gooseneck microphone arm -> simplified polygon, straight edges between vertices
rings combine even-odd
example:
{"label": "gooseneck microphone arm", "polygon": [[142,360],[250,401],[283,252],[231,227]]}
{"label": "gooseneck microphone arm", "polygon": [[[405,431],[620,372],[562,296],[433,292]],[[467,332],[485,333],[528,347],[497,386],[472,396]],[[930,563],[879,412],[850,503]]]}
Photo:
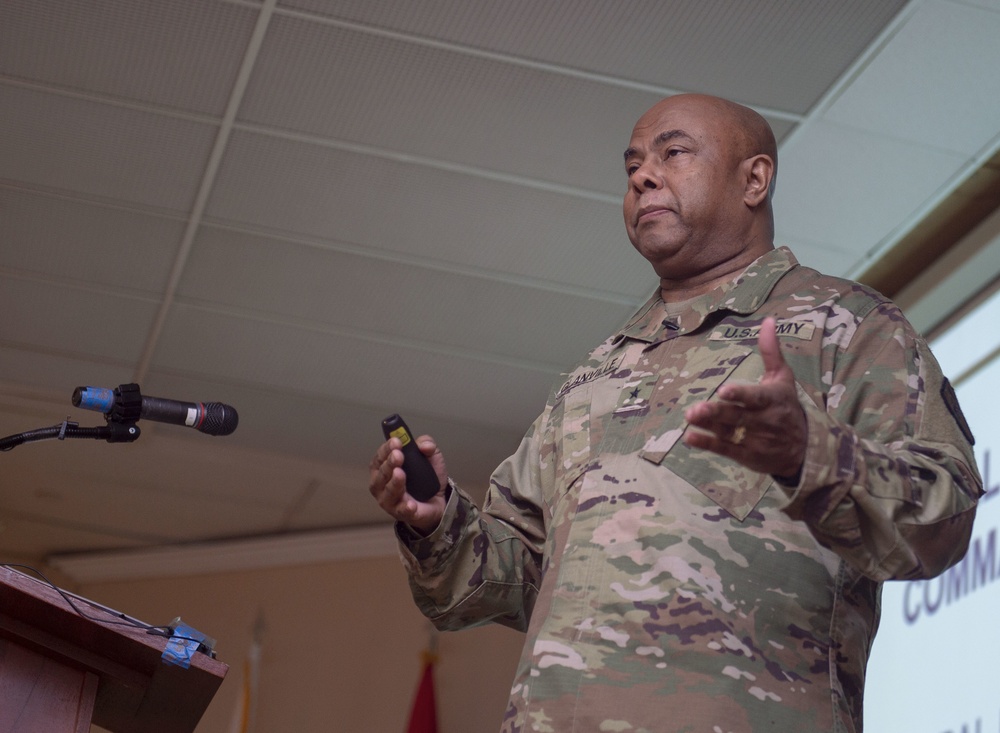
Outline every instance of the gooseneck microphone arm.
{"label": "gooseneck microphone arm", "polygon": [[8,451],[21,444],[49,439],[56,439],[61,440],[69,438],[91,439],[104,440],[109,443],[132,442],[138,439],[141,432],[139,428],[133,423],[109,422],[106,426],[92,427],[79,427],[77,423],[66,420],[60,424],[53,426],[25,432],[13,435],[0,439],[0,451]]}

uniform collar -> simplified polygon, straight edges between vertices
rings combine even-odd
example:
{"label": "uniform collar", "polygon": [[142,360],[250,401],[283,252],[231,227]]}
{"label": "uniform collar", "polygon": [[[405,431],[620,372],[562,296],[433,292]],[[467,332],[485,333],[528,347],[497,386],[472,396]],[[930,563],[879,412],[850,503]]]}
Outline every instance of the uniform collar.
{"label": "uniform collar", "polygon": [[659,288],[618,333],[614,339],[616,343],[624,338],[652,343],[665,340],[694,331],[714,312],[723,310],[745,315],[755,312],[765,301],[778,280],[791,269],[798,265],[798,261],[787,247],[779,247],[761,256],[738,275],[714,290],[676,307],[672,304],[669,309],[660,297]]}

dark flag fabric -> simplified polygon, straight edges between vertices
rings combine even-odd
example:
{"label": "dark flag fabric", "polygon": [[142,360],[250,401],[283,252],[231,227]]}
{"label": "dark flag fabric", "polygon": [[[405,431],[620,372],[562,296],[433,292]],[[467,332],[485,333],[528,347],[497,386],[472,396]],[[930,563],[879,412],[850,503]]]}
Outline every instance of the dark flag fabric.
{"label": "dark flag fabric", "polygon": [[434,664],[436,660],[434,654],[426,651],[423,655],[423,668],[412,706],[406,733],[438,733],[436,709],[436,703],[433,674]]}

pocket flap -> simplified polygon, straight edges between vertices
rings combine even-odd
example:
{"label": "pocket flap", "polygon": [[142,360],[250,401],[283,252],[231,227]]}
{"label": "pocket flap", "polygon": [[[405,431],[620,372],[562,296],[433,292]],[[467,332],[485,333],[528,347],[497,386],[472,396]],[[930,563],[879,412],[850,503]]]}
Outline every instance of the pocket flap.
{"label": "pocket flap", "polygon": [[[682,422],[647,440],[639,455],[654,464],[662,465],[692,486],[738,520],[743,521],[764,496],[771,482],[770,476],[752,471],[725,457],[700,449],[689,448],[681,438],[690,427]],[[721,385],[731,379],[752,382],[759,380],[763,367],[760,359],[746,359],[753,349],[741,348],[709,349],[690,361],[689,383],[682,385],[670,385],[679,396],[675,408],[682,410],[694,402],[710,399]]]}

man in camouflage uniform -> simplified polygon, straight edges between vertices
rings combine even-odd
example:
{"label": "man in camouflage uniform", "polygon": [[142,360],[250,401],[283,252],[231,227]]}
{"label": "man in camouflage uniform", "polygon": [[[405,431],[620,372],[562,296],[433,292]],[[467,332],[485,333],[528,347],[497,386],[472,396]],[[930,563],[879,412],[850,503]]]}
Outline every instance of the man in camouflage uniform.
{"label": "man in camouflage uniform", "polygon": [[774,249],[770,194],[776,166],[775,139],[763,118],[748,109],[715,98],[684,94],[660,102],[637,122],[626,156],[625,222],[631,241],[660,277],[660,289],[629,322],[561,380],[514,455],[496,470],[482,511],[447,478],[444,461],[431,438],[419,439],[442,480],[442,492],[425,503],[406,495],[399,440],[381,445],[371,464],[371,492],[394,518],[417,605],[443,630],[496,621],[528,632],[502,731],[629,732],[861,731],[864,670],[879,616],[880,583],[886,579],[929,577],[960,559],[966,549],[981,485],[970,445],[973,441],[950,388],[925,344],[894,305],[870,289],[802,267],[787,249]]}

